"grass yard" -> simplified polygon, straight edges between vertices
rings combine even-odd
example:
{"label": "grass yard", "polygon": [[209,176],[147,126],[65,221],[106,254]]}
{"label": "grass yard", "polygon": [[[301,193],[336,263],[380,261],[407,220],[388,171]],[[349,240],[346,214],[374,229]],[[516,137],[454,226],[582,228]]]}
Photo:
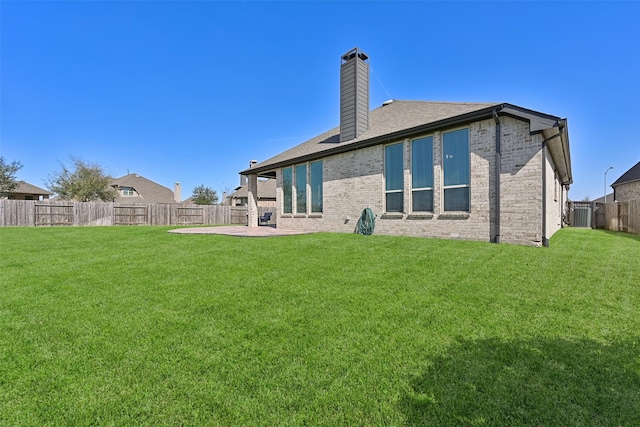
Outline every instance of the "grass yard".
{"label": "grass yard", "polygon": [[173,235],[164,227],[101,227],[93,228],[0,228],[0,425],[287,425],[640,425],[640,237],[598,230],[564,229],[554,235],[548,248],[400,237],[323,234],[254,239],[211,235]]}

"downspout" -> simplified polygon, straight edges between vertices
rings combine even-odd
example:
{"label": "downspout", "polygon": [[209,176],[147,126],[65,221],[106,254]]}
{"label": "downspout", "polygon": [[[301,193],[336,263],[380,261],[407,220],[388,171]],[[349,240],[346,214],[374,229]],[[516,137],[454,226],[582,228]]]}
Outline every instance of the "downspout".
{"label": "downspout", "polygon": [[495,243],[500,243],[501,227],[501,195],[500,193],[501,183],[501,125],[496,109],[492,111],[495,122],[495,210],[495,235],[493,241]]}
{"label": "downspout", "polygon": [[560,214],[561,228],[564,228],[565,224],[564,223],[564,214],[565,210],[564,203],[564,191],[565,185],[561,183],[560,200]]}
{"label": "downspout", "polygon": [[547,227],[546,208],[546,158],[546,149],[548,141],[561,137],[561,128],[557,133],[547,138],[542,141],[542,243],[544,247],[549,247],[549,242],[546,236]]}
{"label": "downspout", "polygon": [[549,245],[548,239],[546,237],[546,232],[547,228],[546,219],[546,150],[547,140],[543,140],[542,145],[542,245],[547,248]]}

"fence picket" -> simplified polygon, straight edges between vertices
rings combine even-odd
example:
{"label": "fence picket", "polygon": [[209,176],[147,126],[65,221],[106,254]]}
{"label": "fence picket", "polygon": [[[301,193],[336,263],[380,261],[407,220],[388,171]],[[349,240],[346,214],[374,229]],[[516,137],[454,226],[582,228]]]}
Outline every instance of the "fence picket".
{"label": "fence picket", "polygon": [[[247,224],[247,208],[236,206],[160,204],[121,204],[106,202],[33,201],[13,200],[2,199],[0,203],[0,227],[47,225],[90,226],[133,225],[214,225]],[[272,220],[276,218],[276,207],[258,207],[258,213],[261,217],[266,212],[273,212]]]}

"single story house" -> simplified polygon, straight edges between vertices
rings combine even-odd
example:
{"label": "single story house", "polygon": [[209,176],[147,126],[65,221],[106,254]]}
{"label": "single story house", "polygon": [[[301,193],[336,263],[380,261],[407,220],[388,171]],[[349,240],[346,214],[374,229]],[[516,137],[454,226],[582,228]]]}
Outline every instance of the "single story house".
{"label": "single story house", "polygon": [[640,162],[639,162],[627,171],[611,185],[614,191],[614,198],[611,200],[619,201],[640,200]]}
{"label": "single story house", "polygon": [[8,198],[14,200],[48,200],[53,193],[36,186],[28,183],[24,181],[19,181],[17,186],[14,190],[10,192]]}
{"label": "single story house", "polygon": [[140,175],[131,173],[112,181],[111,186],[118,192],[118,196],[113,202],[124,204],[131,203],[180,203],[181,193],[180,183],[175,183],[175,192]]}
{"label": "single story house", "polygon": [[258,177],[276,178],[277,224],[282,228],[340,232],[353,232],[363,209],[371,208],[376,216],[375,233],[382,234],[450,238],[547,246],[550,237],[562,226],[562,212],[572,178],[567,120],[507,103],[436,102],[391,100],[369,111],[369,57],[357,47],[341,57],[340,82],[340,125],[269,159],[240,172],[248,177],[249,226],[257,226]]}

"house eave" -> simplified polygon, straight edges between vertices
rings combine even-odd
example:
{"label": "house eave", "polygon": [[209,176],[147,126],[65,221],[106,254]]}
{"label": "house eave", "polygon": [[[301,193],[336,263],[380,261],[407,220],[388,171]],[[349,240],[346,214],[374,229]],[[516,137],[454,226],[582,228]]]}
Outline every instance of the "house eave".
{"label": "house eave", "polygon": [[563,185],[570,185],[573,183],[569,145],[568,134],[568,127],[566,119],[558,120],[557,126],[547,128],[542,131],[544,137],[560,178]]}
{"label": "house eave", "polygon": [[620,185],[623,185],[633,183],[640,182],[640,179],[633,179],[635,180],[630,180],[622,182],[618,182],[611,184],[611,187],[614,188]]}

